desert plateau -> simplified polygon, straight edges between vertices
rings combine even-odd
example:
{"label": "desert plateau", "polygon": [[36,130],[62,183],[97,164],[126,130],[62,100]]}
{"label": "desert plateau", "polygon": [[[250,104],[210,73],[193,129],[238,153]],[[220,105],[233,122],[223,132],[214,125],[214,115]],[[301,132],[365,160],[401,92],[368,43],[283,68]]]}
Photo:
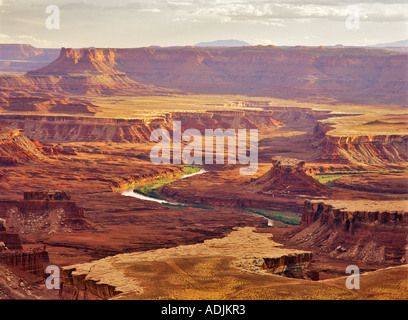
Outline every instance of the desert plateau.
{"label": "desert plateau", "polygon": [[0,299],[50,300],[408,300],[408,53],[383,47],[356,46],[256,45],[221,46],[216,45],[179,46],[43,47],[20,43],[1,43],[0,51]]}

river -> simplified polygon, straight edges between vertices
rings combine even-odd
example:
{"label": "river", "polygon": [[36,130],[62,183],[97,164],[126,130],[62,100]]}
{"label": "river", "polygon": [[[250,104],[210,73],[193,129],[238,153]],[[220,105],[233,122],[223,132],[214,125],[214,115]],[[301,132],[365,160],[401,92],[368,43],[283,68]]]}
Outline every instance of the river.
{"label": "river", "polygon": [[[128,196],[137,198],[143,200],[151,201],[164,204],[179,205],[185,205],[185,204],[174,202],[170,202],[166,200],[160,199],[158,199],[144,195],[140,193],[134,192],[134,188],[132,188],[132,189],[124,191],[121,194],[125,196]],[[189,177],[207,172],[207,171],[206,171],[202,169],[200,171],[190,174],[185,175],[180,179],[184,179]]]}

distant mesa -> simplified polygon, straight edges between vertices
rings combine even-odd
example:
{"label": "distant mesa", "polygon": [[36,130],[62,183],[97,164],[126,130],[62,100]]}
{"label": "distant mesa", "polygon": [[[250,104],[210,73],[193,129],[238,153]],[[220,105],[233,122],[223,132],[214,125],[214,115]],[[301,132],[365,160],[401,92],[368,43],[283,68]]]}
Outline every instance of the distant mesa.
{"label": "distant mesa", "polygon": [[194,47],[83,49],[62,48],[59,56],[50,63],[39,68],[33,68],[23,76],[15,76],[5,75],[0,77],[0,96],[33,93],[40,95],[44,93],[106,95],[165,95],[177,93],[253,95],[287,99],[334,100],[351,103],[380,104],[408,104],[406,70],[408,55],[402,52],[362,47],[341,48],[333,47],[301,47],[249,46],[244,42],[236,40],[220,40],[215,42],[199,43]]}
{"label": "distant mesa", "polygon": [[229,39],[231,40],[219,40],[207,42],[200,42],[194,45],[196,47],[237,47],[250,46],[250,44],[244,41]]}

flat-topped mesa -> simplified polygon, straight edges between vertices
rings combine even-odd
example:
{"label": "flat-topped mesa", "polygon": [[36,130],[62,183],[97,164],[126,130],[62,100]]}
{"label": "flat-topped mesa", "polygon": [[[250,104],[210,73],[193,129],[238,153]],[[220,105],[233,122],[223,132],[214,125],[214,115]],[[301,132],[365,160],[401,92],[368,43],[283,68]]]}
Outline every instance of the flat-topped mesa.
{"label": "flat-topped mesa", "polygon": [[[112,92],[124,94],[133,86],[141,86],[138,92],[153,90],[142,86],[141,84],[174,90],[202,94],[232,94],[252,96],[272,96],[278,98],[334,99],[347,102],[406,105],[407,101],[405,68],[408,60],[407,54],[379,50],[358,48],[337,49],[282,47],[258,46],[238,48],[202,48],[180,47],[162,48],[100,49],[88,48],[76,50],[69,48],[62,48],[59,57],[48,65],[27,73],[29,79],[20,79],[42,89],[56,87],[66,92],[81,93],[90,92],[112,94]],[[45,75],[58,77],[72,75],[70,79],[45,80]],[[7,85],[12,80],[8,77]],[[88,77],[94,75],[99,77]]]}
{"label": "flat-topped mesa", "polygon": [[85,48],[77,50],[70,48],[62,48],[58,58],[50,64],[42,68],[28,72],[27,75],[57,75],[80,74],[87,74],[122,73],[117,70],[114,70],[115,64],[115,56],[114,49],[89,49]]}
{"label": "flat-topped mesa", "polygon": [[237,130],[241,128],[258,129],[275,127],[283,125],[274,119],[272,112],[268,111],[245,112],[244,111],[232,111],[170,112],[159,116],[155,115],[146,119],[140,119],[132,118],[128,119],[76,116],[38,115],[15,115],[8,114],[0,115],[0,123],[11,128],[23,128],[26,136],[31,139],[40,140],[45,143],[77,142],[82,141],[89,142],[93,141],[98,142],[150,142],[150,135],[156,129],[165,129],[170,132],[173,128],[174,121],[182,121],[182,130],[191,128],[198,129],[204,134],[205,129],[232,129]]}
{"label": "flat-topped mesa", "polygon": [[[316,162],[358,165],[392,165],[405,166],[408,161],[408,155],[407,151],[408,143],[408,136],[402,132],[400,133],[393,132],[389,133],[386,132],[386,124],[382,128],[385,132],[374,132],[370,135],[363,133],[357,133],[345,135],[339,135],[334,131],[336,127],[332,124],[318,121],[315,126],[312,146],[311,151],[314,155]],[[390,122],[387,126],[394,126]]]}
{"label": "flat-topped mesa", "polygon": [[82,48],[78,50],[74,50],[73,48],[67,48],[61,47],[60,58],[69,59],[73,59],[76,64],[80,59],[91,60],[97,60],[107,62],[114,62],[115,58],[115,49],[96,49]]}

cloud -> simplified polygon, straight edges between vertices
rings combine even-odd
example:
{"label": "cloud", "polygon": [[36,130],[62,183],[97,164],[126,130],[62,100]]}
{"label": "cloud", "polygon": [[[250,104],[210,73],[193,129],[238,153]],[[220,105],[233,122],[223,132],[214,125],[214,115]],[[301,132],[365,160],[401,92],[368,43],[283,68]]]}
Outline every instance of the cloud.
{"label": "cloud", "polygon": [[206,18],[213,18],[223,22],[237,22],[254,24],[255,23],[263,24],[282,25],[287,22],[307,19],[312,20],[322,19],[331,20],[345,20],[350,13],[349,6],[352,5],[357,6],[360,10],[361,19],[373,22],[407,21],[408,17],[408,5],[405,1],[395,0],[371,3],[371,1],[361,0],[357,3],[351,0],[344,0],[339,2],[315,0],[306,2],[297,0],[282,0],[278,2],[258,0],[249,1],[239,0],[232,1],[228,0],[212,0],[208,1],[198,1],[196,4],[183,2],[172,2],[172,8],[182,14]]}
{"label": "cloud", "polygon": [[24,43],[33,45],[33,46],[42,48],[47,47],[55,47],[52,42],[45,40],[41,40],[35,37],[28,35],[23,35],[11,36],[4,34],[0,34],[0,43],[9,43],[7,44],[16,43]]}

